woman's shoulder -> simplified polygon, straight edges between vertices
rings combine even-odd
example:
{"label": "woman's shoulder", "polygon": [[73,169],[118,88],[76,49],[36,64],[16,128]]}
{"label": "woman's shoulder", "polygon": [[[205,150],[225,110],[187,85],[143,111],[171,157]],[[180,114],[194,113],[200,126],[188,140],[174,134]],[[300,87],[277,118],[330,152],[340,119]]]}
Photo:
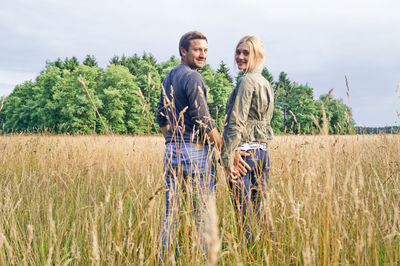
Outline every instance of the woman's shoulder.
{"label": "woman's shoulder", "polygon": [[268,80],[265,79],[260,72],[256,71],[252,71],[244,74],[239,80],[239,82],[241,82],[244,84],[253,85],[260,84],[265,85],[269,84]]}
{"label": "woman's shoulder", "polygon": [[252,83],[254,82],[256,78],[255,73],[251,72],[246,72],[248,73],[245,73],[239,78],[238,83],[239,85],[239,83],[244,84]]}

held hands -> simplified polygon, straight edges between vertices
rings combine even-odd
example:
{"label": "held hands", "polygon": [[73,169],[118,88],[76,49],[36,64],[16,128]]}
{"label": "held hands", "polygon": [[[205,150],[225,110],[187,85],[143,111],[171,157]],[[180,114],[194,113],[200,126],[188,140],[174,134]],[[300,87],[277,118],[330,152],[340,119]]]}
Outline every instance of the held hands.
{"label": "held hands", "polygon": [[238,171],[242,176],[246,175],[247,171],[247,170],[251,170],[251,167],[247,164],[243,158],[244,157],[246,157],[250,155],[249,153],[243,151],[237,150],[234,155],[234,160],[233,165],[237,173]]}
{"label": "held hands", "polygon": [[238,175],[239,174],[235,171],[234,167],[225,167],[225,171],[227,176],[228,181],[232,183],[237,183]]}
{"label": "held hands", "polygon": [[234,158],[233,167],[226,167],[225,170],[228,178],[230,182],[235,183],[237,183],[237,179],[239,175],[240,175],[244,176],[247,172],[247,170],[251,170],[251,168],[243,159],[243,157],[249,156],[250,154],[243,151],[235,151],[234,156]]}

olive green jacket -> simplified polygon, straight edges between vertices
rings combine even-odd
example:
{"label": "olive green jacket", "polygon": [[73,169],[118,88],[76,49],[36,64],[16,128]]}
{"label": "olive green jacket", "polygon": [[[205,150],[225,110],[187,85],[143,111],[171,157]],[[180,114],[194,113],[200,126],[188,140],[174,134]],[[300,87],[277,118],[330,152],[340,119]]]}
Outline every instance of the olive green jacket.
{"label": "olive green jacket", "polygon": [[274,103],[274,92],[269,82],[257,71],[251,71],[244,74],[239,80],[235,88],[232,92],[226,104],[226,123],[224,129],[224,146],[222,152],[222,158],[224,166],[229,167],[233,167],[233,154],[236,148],[242,144],[250,142],[267,143],[272,139],[273,131],[270,125],[273,113]]}

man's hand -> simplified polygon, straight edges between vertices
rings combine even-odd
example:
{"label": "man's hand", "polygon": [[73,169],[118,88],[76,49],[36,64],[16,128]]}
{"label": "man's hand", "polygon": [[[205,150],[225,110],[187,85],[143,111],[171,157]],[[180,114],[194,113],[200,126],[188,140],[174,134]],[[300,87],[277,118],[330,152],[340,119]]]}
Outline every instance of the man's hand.
{"label": "man's hand", "polygon": [[223,144],[223,140],[220,134],[217,129],[218,128],[213,128],[208,134],[208,136],[210,140],[210,144],[214,146],[218,151],[221,151]]}
{"label": "man's hand", "polygon": [[166,137],[169,129],[169,125],[165,126],[160,128],[162,133],[165,139]]}
{"label": "man's hand", "polygon": [[241,173],[239,174],[243,176],[246,175],[247,171],[247,170],[251,170],[251,167],[243,160],[242,156],[245,157],[251,155],[248,153],[243,151],[237,150],[234,154],[234,161],[233,165],[235,170],[235,172]]}
{"label": "man's hand", "polygon": [[237,183],[238,175],[236,171],[235,171],[233,167],[232,168],[226,167],[225,166],[225,170],[227,178],[229,182],[237,184],[235,183]]}

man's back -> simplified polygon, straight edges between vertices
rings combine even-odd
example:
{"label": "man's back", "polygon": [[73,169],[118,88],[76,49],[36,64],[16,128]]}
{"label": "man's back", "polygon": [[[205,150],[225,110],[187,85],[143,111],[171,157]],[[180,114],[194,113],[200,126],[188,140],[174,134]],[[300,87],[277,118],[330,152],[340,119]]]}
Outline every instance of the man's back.
{"label": "man's back", "polygon": [[186,64],[180,64],[169,72],[164,80],[156,115],[157,121],[161,127],[169,125],[169,129],[166,138],[166,143],[173,142],[181,142],[204,143],[204,135],[214,128],[214,124],[209,114],[207,103],[206,85],[202,77],[197,71],[193,70]]}

